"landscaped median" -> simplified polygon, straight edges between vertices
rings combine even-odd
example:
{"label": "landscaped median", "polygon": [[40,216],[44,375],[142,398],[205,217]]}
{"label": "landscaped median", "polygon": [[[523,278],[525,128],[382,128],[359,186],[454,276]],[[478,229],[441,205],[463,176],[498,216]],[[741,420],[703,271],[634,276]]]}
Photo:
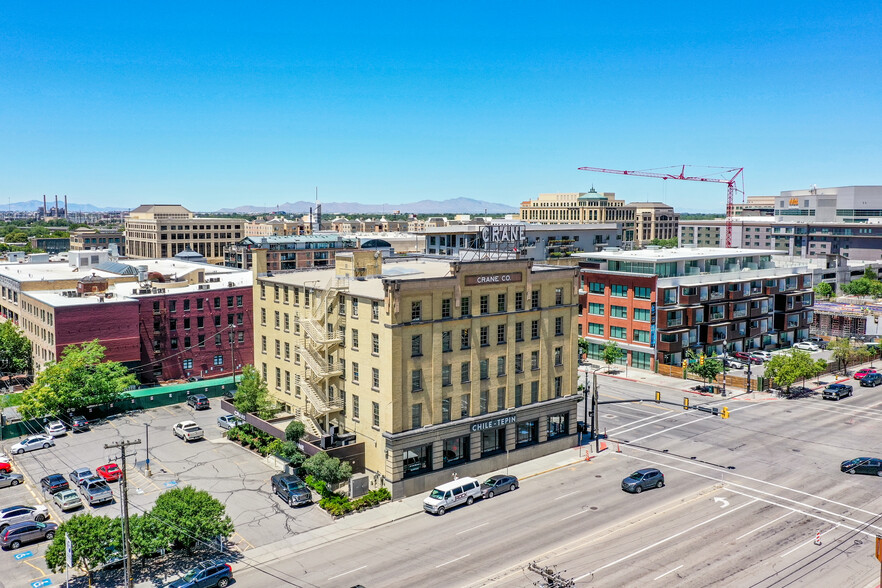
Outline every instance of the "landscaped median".
{"label": "landscaped median", "polygon": [[376,506],[383,502],[391,500],[391,492],[386,488],[380,488],[369,492],[365,495],[354,500],[342,494],[332,491],[325,482],[307,474],[305,483],[322,497],[319,502],[319,506],[335,517],[340,517]]}

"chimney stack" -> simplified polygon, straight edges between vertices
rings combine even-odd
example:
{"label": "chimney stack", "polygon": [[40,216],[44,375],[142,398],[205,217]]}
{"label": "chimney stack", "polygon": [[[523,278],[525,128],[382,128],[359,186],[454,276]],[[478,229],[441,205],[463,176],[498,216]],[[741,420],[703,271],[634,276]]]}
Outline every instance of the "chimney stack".
{"label": "chimney stack", "polygon": [[66,220],[68,217],[68,200],[67,195],[64,195],[65,213],[64,217],[65,217]]}
{"label": "chimney stack", "polygon": [[55,206],[54,217],[57,218],[58,218],[59,203],[58,197],[59,196],[55,195]]}
{"label": "chimney stack", "polygon": [[44,205],[43,209],[43,213],[44,219],[47,215],[48,217],[47,199],[45,193],[43,196],[43,201]]}

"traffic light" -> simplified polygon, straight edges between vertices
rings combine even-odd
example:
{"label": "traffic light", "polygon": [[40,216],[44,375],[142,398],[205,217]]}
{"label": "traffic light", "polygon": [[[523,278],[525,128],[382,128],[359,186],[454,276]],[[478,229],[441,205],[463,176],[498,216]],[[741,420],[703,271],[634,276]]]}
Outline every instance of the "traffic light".
{"label": "traffic light", "polygon": [[703,366],[705,362],[705,356],[703,355],[702,354],[699,358],[699,362],[700,366]]}
{"label": "traffic light", "polygon": [[661,395],[660,391],[655,391],[655,401],[658,405],[660,403],[661,399]]}
{"label": "traffic light", "polygon": [[682,363],[682,367],[684,370],[687,369],[688,365],[688,360],[683,360]]}
{"label": "traffic light", "polygon": [[688,410],[689,408],[689,399],[688,397],[684,397],[683,400],[683,406],[684,410]]}
{"label": "traffic light", "polygon": [[727,407],[723,407],[721,411],[720,415],[722,419],[728,419],[729,417],[729,412]]}

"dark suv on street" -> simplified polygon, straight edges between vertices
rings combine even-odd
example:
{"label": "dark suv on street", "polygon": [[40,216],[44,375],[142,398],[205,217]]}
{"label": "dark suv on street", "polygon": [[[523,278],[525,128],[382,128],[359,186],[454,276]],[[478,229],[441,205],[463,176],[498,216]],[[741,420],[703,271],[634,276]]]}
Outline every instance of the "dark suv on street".
{"label": "dark suv on street", "polygon": [[663,473],[654,468],[644,468],[636,471],[622,481],[622,489],[629,492],[636,493],[640,493],[645,489],[658,488],[662,488],[665,483]]}
{"label": "dark suv on street", "polygon": [[286,501],[292,507],[299,505],[308,504],[312,502],[311,490],[306,485],[298,476],[291,474],[280,473],[275,475],[271,478],[272,491]]}
{"label": "dark suv on street", "polygon": [[860,387],[874,387],[882,384],[882,373],[869,373],[860,380]]}
{"label": "dark suv on street", "polygon": [[188,397],[187,401],[188,405],[192,407],[196,410],[209,409],[210,407],[209,399],[203,394],[196,394]]}
{"label": "dark suv on street", "polygon": [[60,473],[54,473],[42,478],[40,481],[43,491],[52,494],[69,488],[69,483]]}
{"label": "dark suv on street", "polygon": [[57,529],[57,525],[53,523],[35,522],[29,522],[17,523],[6,528],[0,535],[0,546],[4,549],[17,549],[23,544],[38,541],[42,539],[51,540],[54,538]]}

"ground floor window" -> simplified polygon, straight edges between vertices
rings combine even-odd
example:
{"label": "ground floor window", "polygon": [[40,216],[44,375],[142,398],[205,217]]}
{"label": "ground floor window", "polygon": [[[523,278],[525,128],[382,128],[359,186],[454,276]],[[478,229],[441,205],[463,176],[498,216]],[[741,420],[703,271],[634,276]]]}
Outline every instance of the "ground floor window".
{"label": "ground floor window", "polygon": [[403,451],[404,469],[404,478],[429,472],[432,468],[432,444],[427,444],[421,446],[409,448]]}
{"label": "ground floor window", "polygon": [[518,447],[526,446],[538,442],[538,420],[519,422],[517,425],[517,432],[516,443]]}
{"label": "ground floor window", "polygon": [[444,440],[443,463],[444,467],[450,466],[462,463],[469,460],[470,454],[470,438],[467,434],[466,436],[457,437]]}
{"label": "ground floor window", "polygon": [[651,360],[651,354],[637,351],[631,351],[632,359],[632,366],[636,368],[649,370],[651,368],[650,364]]}
{"label": "ground floor window", "polygon": [[569,413],[562,413],[560,414],[548,416],[547,436],[548,440],[568,435],[569,433]]}
{"label": "ground floor window", "polygon": [[506,427],[501,428],[488,430],[482,432],[482,443],[481,445],[482,457],[484,457],[505,451],[505,435]]}

